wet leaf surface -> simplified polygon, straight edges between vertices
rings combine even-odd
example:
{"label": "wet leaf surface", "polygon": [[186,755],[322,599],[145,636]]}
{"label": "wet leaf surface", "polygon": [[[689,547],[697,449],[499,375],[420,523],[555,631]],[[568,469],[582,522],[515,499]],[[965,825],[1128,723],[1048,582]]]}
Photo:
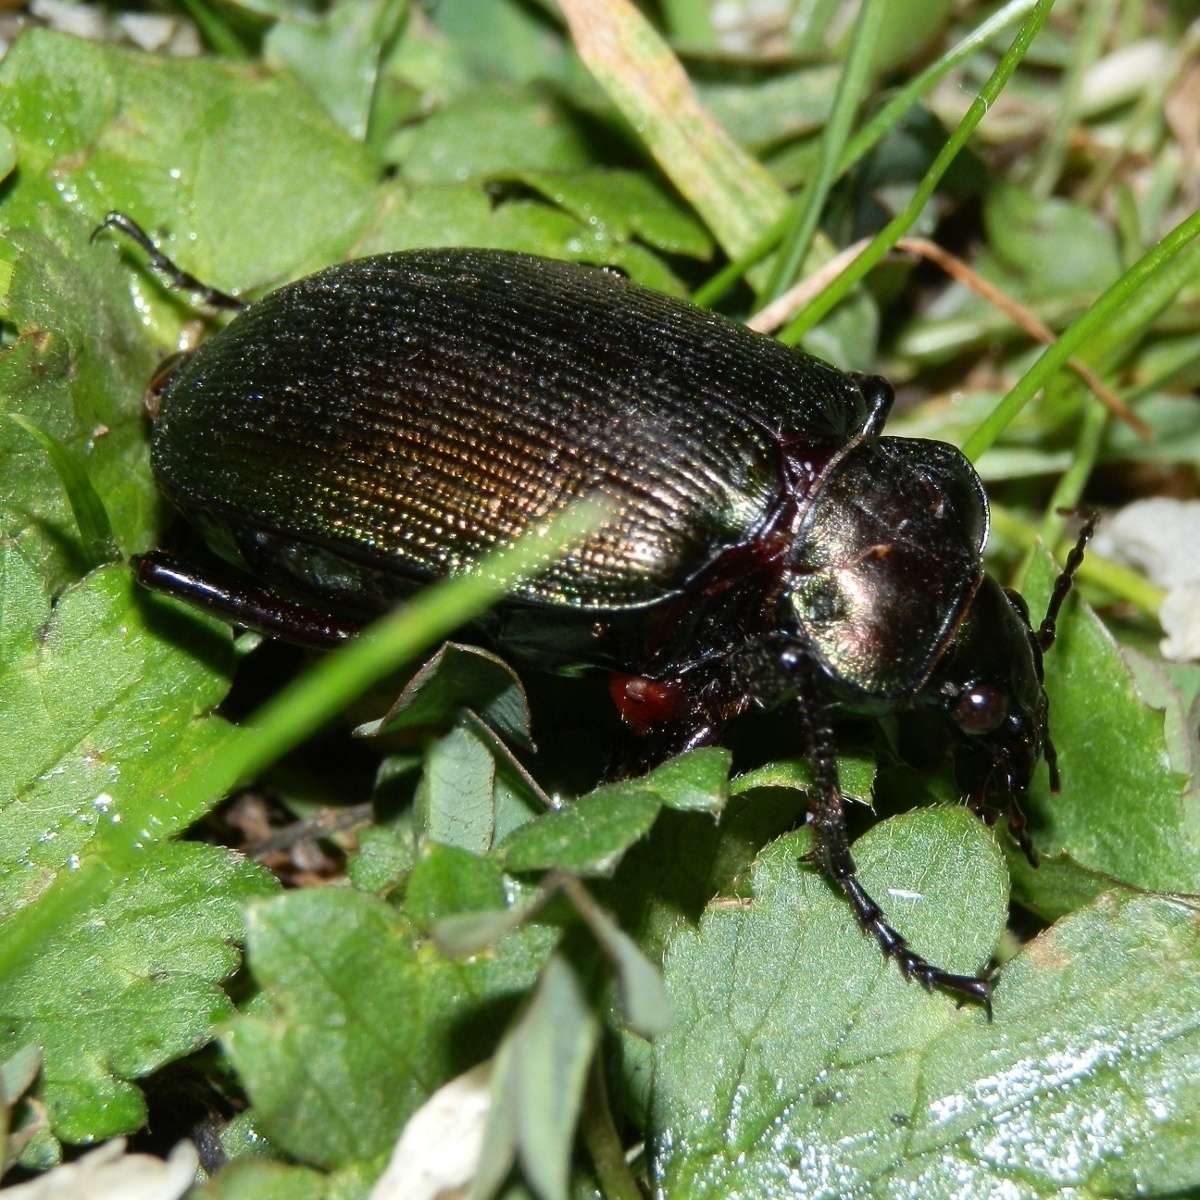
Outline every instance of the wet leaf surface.
{"label": "wet leaf surface", "polygon": [[[1050,1196],[1072,1187],[1094,1196],[1170,1192],[1194,1177],[1197,1166],[1195,1075],[1200,1047],[1200,929],[1192,903],[1161,897],[1107,894],[1040,935],[1002,969],[995,990],[995,1020],[904,982],[858,931],[845,903],[797,860],[808,839],[798,834],[769,848],[756,870],[752,895],[744,905],[717,908],[667,950],[667,979],[679,1020],[656,1048],[653,1106],[655,1176],[665,1196],[866,1197]],[[916,948],[952,969],[976,971],[986,959],[1004,921],[1005,875],[991,836],[962,810],[934,810],[890,820],[863,837],[855,848],[864,882]]]}

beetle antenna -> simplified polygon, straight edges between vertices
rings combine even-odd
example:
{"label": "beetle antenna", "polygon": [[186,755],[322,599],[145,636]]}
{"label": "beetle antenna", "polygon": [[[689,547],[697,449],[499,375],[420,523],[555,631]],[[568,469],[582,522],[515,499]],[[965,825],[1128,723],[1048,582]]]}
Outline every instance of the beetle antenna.
{"label": "beetle antenna", "polygon": [[187,272],[178,267],[172,260],[162,253],[142,227],[128,215],[118,211],[110,211],[92,233],[89,241],[93,242],[103,232],[109,229],[115,229],[127,237],[145,251],[152,267],[165,277],[171,287],[195,293],[204,304],[214,308],[239,309],[245,307],[245,301],[203,283]]}
{"label": "beetle antenna", "polygon": [[1057,621],[1061,607],[1072,587],[1074,575],[1083,561],[1086,544],[1094,534],[1099,518],[1099,513],[1093,510],[1087,517],[1076,541],[1055,583],[1046,614],[1036,635],[1039,646],[1043,652],[1047,651],[1055,642]]}
{"label": "beetle antenna", "polygon": [[904,937],[886,923],[882,910],[861,885],[850,850],[843,796],[840,787],[833,731],[820,703],[816,666],[810,650],[799,641],[788,648],[786,660],[799,686],[798,706],[805,731],[817,795],[811,819],[815,838],[811,859],[847,897],[862,928],[874,937],[885,957],[895,959],[905,977],[916,979],[928,989],[936,987],[983,1004],[990,1022],[992,1015],[991,980],[947,972],[929,963],[910,948]]}

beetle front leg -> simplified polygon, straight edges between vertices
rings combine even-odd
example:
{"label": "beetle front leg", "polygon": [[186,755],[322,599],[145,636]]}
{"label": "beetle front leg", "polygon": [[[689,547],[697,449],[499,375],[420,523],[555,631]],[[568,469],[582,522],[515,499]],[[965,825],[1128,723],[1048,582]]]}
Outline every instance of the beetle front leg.
{"label": "beetle front leg", "polygon": [[1009,798],[1007,813],[1008,832],[1031,866],[1036,869],[1039,864],[1039,858],[1028,832],[1026,816],[1016,793],[1012,793]]}
{"label": "beetle front leg", "polygon": [[[813,769],[818,799],[812,818],[815,840],[813,859],[828,879],[846,895],[862,928],[874,937],[885,956],[895,960],[906,977],[915,978],[928,989],[936,987],[983,1004],[989,1020],[992,1016],[991,999],[992,982],[985,978],[948,972],[931,964],[909,947],[906,939],[885,921],[882,910],[860,883],[850,849],[843,797],[840,787],[832,727],[822,715],[815,697],[815,687],[809,686],[801,700],[800,707],[809,745],[809,758]],[[800,672],[813,681],[811,662],[806,662]]]}

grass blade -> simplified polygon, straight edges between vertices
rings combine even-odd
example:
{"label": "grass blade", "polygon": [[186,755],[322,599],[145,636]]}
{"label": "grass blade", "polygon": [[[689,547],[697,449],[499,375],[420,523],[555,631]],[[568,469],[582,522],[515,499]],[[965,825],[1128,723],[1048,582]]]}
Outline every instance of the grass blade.
{"label": "grass blade", "polygon": [[1053,4],[1053,0],[1039,0],[991,75],[927,172],[906,208],[883,229],[847,270],[798,314],[778,337],[785,344],[794,345],[850,292],[853,288],[885,255],[916,221],[944,175],[1009,80],[1045,21]]}
{"label": "grass blade", "polygon": [[771,272],[764,294],[766,299],[774,299],[788,288],[803,266],[831,188],[838,174],[837,166],[849,134],[851,124],[869,84],[884,10],[884,0],[862,0],[846,60],[842,70],[830,115],[822,134],[820,155],[816,172],[805,188],[802,203],[794,210],[781,252]]}
{"label": "grass blade", "polygon": [[964,454],[974,462],[987,450],[1033,397],[1083,344],[1099,332],[1123,310],[1150,297],[1157,298],[1167,285],[1178,286],[1171,259],[1200,233],[1200,213],[1199,209],[1184,220],[1106,290],[1096,302],[1064,332],[1054,344],[1046,349],[1033,365],[967,440],[963,447]]}
{"label": "grass blade", "polygon": [[667,44],[628,0],[562,0],[561,6],[580,56],[619,110],[638,133],[659,166],[692,205],[726,252],[735,257],[751,247],[763,226],[775,222],[788,203],[786,194],[758,161],[746,153],[702,107],[687,76]]}
{"label": "grass blade", "polygon": [[[175,828],[162,833],[178,832],[205,813],[212,795],[222,793],[269,765],[313,732],[365,689],[495,602],[519,579],[546,567],[556,556],[603,521],[605,511],[591,502],[573,507],[513,545],[485,558],[473,572],[441,581],[421,591],[410,603],[382,618],[362,634],[325,657],[259,709],[208,756],[195,763],[177,786],[166,785],[164,808]],[[0,952],[0,974],[18,969],[45,939],[45,935],[92,902],[141,855],[138,830],[126,824],[107,825],[77,869],[61,873],[37,901],[8,919]]]}
{"label": "grass blade", "polygon": [[[844,146],[834,176],[834,183],[860,161],[913,106],[955,68],[992,40],[1022,19],[1035,4],[1037,0],[1011,0],[895,93],[888,102],[863,125]],[[699,306],[713,305],[752,268],[769,255],[783,236],[792,215],[787,214],[767,230],[744,254],[724,267],[696,290],[691,298]]]}

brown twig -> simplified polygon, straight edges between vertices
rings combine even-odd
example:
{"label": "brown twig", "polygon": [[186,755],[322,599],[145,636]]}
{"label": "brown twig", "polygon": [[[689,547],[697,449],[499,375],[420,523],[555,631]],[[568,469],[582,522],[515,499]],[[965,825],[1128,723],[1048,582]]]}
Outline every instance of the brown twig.
{"label": "brown twig", "polygon": [[325,809],[310,818],[292,823],[279,829],[245,848],[246,856],[254,860],[259,860],[272,853],[288,850],[302,842],[324,838],[338,832],[342,832],[369,821],[372,815],[372,805],[368,802],[346,808]]}
{"label": "brown twig", "polygon": [[[931,241],[919,238],[902,238],[895,244],[898,250],[917,255],[932,262],[957,281],[962,283],[1002,312],[1032,338],[1045,344],[1053,344],[1056,335],[1034,313],[982,276],[964,261]],[[869,245],[869,239],[864,239],[843,250],[811,276],[805,279],[751,318],[746,324],[757,332],[769,333],[782,325],[849,265]],[[1075,356],[1066,363],[1115,417],[1127,424],[1145,441],[1153,441],[1153,432],[1145,422],[1130,410],[1118,396],[1102,382],[1093,370]]]}

